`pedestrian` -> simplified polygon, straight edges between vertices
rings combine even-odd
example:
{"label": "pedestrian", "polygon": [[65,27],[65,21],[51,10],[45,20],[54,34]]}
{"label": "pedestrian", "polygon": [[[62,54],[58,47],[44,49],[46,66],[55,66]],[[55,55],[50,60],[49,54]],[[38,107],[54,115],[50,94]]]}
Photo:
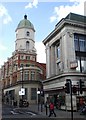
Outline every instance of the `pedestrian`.
{"label": "pedestrian", "polygon": [[54,111],[54,103],[52,102],[50,102],[49,109],[49,113],[50,111],[49,116],[50,117],[53,113],[56,118],[56,113]]}

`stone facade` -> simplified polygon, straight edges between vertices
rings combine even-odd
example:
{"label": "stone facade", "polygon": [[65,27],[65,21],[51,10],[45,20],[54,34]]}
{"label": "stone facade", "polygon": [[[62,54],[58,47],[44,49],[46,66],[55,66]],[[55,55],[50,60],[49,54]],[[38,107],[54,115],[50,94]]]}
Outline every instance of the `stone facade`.
{"label": "stone facade", "polygon": [[[72,86],[76,86],[77,90],[77,94],[73,94],[73,103],[74,110],[77,110],[77,105],[80,99],[78,98],[82,97],[86,97],[86,46],[86,24],[86,20],[85,16],[78,15],[76,14],[70,13],[69,15],[58,22],[54,29],[43,41],[43,42],[46,47],[46,74],[47,72],[46,80],[44,81],[45,99],[49,96],[53,96],[56,103],[56,99],[60,97],[64,97],[64,103],[62,103],[63,106],[67,105],[65,109],[70,109],[70,102],[68,98],[71,96],[67,94],[65,92],[65,87],[66,79],[71,79],[72,83]],[[79,85],[78,84],[80,79],[81,79],[84,81],[84,85],[85,85],[83,89],[84,89],[83,94],[80,94],[80,92],[78,90]],[[79,42],[80,43],[78,46],[77,41]],[[79,48],[79,50],[76,49]],[[77,40],[76,42],[76,38]]]}

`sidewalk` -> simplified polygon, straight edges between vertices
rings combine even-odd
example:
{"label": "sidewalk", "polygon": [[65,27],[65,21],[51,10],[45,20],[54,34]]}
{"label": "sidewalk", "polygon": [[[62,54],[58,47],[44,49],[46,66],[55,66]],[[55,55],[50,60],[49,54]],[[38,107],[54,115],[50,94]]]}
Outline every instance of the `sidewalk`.
{"label": "sidewalk", "polygon": [[[46,110],[44,106],[42,106],[42,110],[40,105],[39,107],[39,111],[38,109],[38,105],[29,105],[29,107],[27,108],[17,108],[15,109],[26,110],[33,111],[34,112],[45,117],[48,117],[49,113],[49,108],[47,108],[47,116],[46,114]],[[55,112],[57,116],[56,118],[71,118],[71,112],[67,111],[59,110],[55,108]],[[79,119],[81,118],[86,119],[86,115],[80,115],[80,113],[78,112],[73,112],[73,118],[78,118],[76,119],[80,118]]]}

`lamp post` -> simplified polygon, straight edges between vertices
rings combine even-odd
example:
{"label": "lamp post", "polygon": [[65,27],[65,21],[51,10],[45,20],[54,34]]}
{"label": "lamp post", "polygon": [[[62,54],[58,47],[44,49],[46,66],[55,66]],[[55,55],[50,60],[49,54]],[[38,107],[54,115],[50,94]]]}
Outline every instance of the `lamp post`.
{"label": "lamp post", "polygon": [[[38,89],[37,93],[38,97],[38,112],[39,110],[39,102],[41,106],[41,113],[43,110],[43,101],[44,93],[43,89]],[[40,103],[39,101],[40,99]]]}
{"label": "lamp post", "polygon": [[38,112],[39,110],[39,100],[40,90],[37,91],[38,99],[37,103],[38,105]]}
{"label": "lamp post", "polygon": [[25,95],[25,91],[23,85],[23,66],[21,66],[21,83],[22,85],[20,93],[21,93],[22,99],[21,101],[22,103],[21,102],[22,106],[23,108],[23,95]]}
{"label": "lamp post", "polygon": [[[22,68],[22,89],[23,87],[23,66]],[[22,104],[23,102],[23,94],[22,96]]]}

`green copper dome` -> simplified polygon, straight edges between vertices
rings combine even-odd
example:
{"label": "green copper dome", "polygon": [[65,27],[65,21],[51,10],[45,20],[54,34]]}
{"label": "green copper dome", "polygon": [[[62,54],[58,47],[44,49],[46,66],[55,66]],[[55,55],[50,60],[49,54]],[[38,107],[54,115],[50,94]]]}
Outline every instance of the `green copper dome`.
{"label": "green copper dome", "polygon": [[17,27],[17,29],[22,28],[30,28],[34,30],[35,32],[33,24],[28,20],[27,19],[27,15],[24,15],[24,19],[20,21]]}

